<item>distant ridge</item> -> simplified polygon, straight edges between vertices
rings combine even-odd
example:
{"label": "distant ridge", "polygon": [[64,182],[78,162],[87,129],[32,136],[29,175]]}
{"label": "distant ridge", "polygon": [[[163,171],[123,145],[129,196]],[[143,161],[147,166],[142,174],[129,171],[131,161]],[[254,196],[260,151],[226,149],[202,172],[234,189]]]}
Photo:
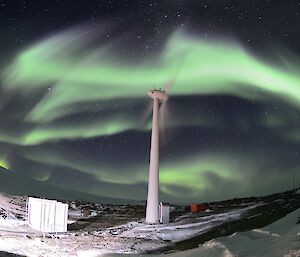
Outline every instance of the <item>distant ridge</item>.
{"label": "distant ridge", "polygon": [[52,199],[67,200],[76,200],[89,201],[97,203],[110,204],[132,204],[141,205],[142,202],[128,199],[120,199],[94,195],[61,188],[50,185],[46,183],[40,182],[22,175],[6,169],[0,166],[0,192],[5,193],[11,195],[26,195],[39,197]]}

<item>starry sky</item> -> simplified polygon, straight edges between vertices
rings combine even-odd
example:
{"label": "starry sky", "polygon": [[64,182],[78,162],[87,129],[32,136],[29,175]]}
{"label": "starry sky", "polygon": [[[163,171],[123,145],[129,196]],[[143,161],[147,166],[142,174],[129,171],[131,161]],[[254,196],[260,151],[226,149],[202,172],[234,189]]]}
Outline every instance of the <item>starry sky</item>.
{"label": "starry sky", "polygon": [[21,184],[14,184],[15,177],[22,177],[23,193],[32,194],[32,189],[37,183],[45,195],[60,191],[61,197],[85,194],[85,198],[106,197],[139,200],[145,200],[147,193],[151,128],[151,118],[147,117],[151,100],[147,95],[147,91],[173,83],[168,92],[170,96],[164,117],[164,134],[160,149],[160,200],[176,203],[184,203],[219,200],[228,198],[267,194],[287,190],[300,185],[300,30],[300,1],[255,0],[251,1],[230,0],[108,1],[79,1],[49,0],[15,1],[1,0],[0,6],[0,156],[1,175],[6,177],[0,184],[0,191],[7,191],[6,181],[10,178],[9,191],[17,193]]}

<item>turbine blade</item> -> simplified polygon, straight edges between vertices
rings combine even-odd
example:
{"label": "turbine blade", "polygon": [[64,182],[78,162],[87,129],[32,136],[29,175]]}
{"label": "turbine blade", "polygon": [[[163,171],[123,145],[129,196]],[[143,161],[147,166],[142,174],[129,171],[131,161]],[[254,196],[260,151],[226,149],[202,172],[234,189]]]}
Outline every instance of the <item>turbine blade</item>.
{"label": "turbine blade", "polygon": [[172,79],[168,80],[165,84],[163,88],[167,93],[168,93],[174,85],[180,74],[180,70],[181,70],[186,58],[186,53],[184,52],[182,56],[182,57],[179,58],[179,62],[178,63],[176,68],[175,66],[174,73],[172,76]]}
{"label": "turbine blade", "polygon": [[167,124],[169,119],[168,118],[168,106],[167,101],[164,101],[161,105],[159,111],[159,121],[160,139],[160,145],[163,146],[167,144]]}
{"label": "turbine blade", "polygon": [[148,102],[145,109],[144,110],[142,114],[141,123],[141,127],[143,128],[147,126],[147,125],[151,120],[153,108],[153,101],[148,101]]}
{"label": "turbine blade", "polygon": [[175,80],[173,79],[168,81],[167,81],[164,86],[163,88],[165,92],[166,90],[167,94],[171,89],[175,82]]}

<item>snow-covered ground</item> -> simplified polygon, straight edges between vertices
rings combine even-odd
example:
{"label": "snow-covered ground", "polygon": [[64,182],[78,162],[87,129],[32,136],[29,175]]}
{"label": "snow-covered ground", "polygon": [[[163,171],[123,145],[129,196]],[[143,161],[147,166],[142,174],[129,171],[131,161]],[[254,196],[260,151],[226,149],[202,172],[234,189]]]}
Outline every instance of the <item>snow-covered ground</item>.
{"label": "snow-covered ground", "polygon": [[201,217],[195,217],[191,218],[190,216],[184,219],[180,219],[180,221],[176,221],[167,225],[160,224],[158,225],[148,225],[143,223],[133,222],[128,223],[123,225],[110,228],[104,231],[96,232],[96,234],[101,235],[105,235],[112,234],[117,235],[121,237],[134,238],[156,240],[166,240],[170,241],[174,243],[180,241],[193,237],[223,223],[239,219],[242,214],[252,209],[257,207],[262,204],[253,204],[252,206],[241,208],[235,210],[222,213],[209,215]]}
{"label": "snow-covered ground", "polygon": [[[89,254],[86,256],[98,256],[105,253],[138,253],[156,250],[171,246],[173,243],[190,238],[207,230],[226,222],[239,219],[242,214],[258,206],[258,203],[251,206],[240,208],[235,210],[217,214],[213,214],[202,217],[188,218],[179,220],[167,225],[150,225],[140,222],[131,222],[118,226],[91,233],[71,233],[59,235],[59,238],[44,238],[40,236],[29,236],[25,234],[16,234],[12,235],[4,231],[0,232],[1,236],[0,243],[0,249],[6,251],[28,256],[84,256],[84,254]],[[16,229],[19,224],[15,224]]]}
{"label": "snow-covered ground", "polygon": [[[189,250],[155,255],[158,257],[209,257],[250,257],[254,256],[265,257],[269,256],[276,257],[295,257],[300,255],[300,225],[295,225],[300,214],[300,209],[290,214],[277,222],[265,227],[245,232],[239,232],[232,235],[211,240],[201,245],[197,248]],[[61,247],[60,243],[54,240],[51,244],[43,242],[39,239],[30,240],[0,240],[1,242],[19,249],[18,253],[28,256],[73,256],[84,257],[99,256],[116,257],[120,254],[109,254],[110,250],[98,249],[85,249],[74,251],[74,245],[70,244],[70,250],[67,251]],[[146,254],[138,254],[139,257],[150,257]],[[3,244],[0,243],[0,249],[3,249]]]}
{"label": "snow-covered ground", "polygon": [[[156,257],[300,257],[300,224],[295,225],[299,216],[300,218],[300,209],[298,209],[277,222],[259,229],[255,229],[250,231],[234,233],[230,236],[222,237],[208,241],[196,248],[188,250],[156,255]],[[106,257],[115,257],[120,256],[117,254],[110,254]],[[139,254],[138,257],[150,257],[146,254]]]}
{"label": "snow-covered ground", "polygon": [[[258,198],[254,201],[237,200],[215,203],[214,210],[196,214],[188,213],[182,214],[176,218],[168,225],[149,225],[140,221],[132,221],[107,228],[103,227],[90,230],[84,229],[53,235],[48,234],[45,238],[39,233],[28,228],[24,222],[14,216],[22,212],[17,203],[18,198],[14,199],[7,197],[2,197],[0,203],[0,251],[4,251],[27,256],[47,257],[96,256],[123,254],[137,254],[141,256],[149,252],[165,250],[170,252],[156,256],[181,257],[203,256],[222,257],[242,256],[247,257],[254,256],[291,257],[300,256],[300,224],[296,225],[297,221],[300,216],[299,201],[298,195],[284,194]],[[193,242],[193,248],[199,244],[198,238],[215,230],[214,235],[202,242],[206,242],[193,249],[174,252],[182,242]],[[253,222],[261,222],[266,219],[265,224],[271,223],[283,216],[295,209],[298,209],[287,216],[268,226],[253,226]],[[126,211],[124,216],[137,207],[120,206],[112,210]],[[248,231],[232,233],[227,231],[242,231],[239,226],[240,222],[248,227]],[[95,206],[103,214],[105,208],[111,211],[111,207]],[[71,216],[80,216],[80,212],[73,211]],[[104,218],[114,217],[110,214]],[[216,231],[221,231],[221,234],[215,234]],[[269,223],[270,218],[274,220]],[[218,206],[223,206],[221,210]],[[9,210],[14,210],[10,214]],[[226,227],[227,225],[235,229]],[[276,213],[275,217],[272,213]]]}

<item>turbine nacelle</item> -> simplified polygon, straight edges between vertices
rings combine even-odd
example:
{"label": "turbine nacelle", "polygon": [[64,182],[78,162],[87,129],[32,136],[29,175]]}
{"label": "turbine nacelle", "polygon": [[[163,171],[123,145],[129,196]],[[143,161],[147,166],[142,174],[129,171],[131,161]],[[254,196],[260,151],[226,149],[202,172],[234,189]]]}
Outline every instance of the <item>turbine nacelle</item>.
{"label": "turbine nacelle", "polygon": [[169,97],[167,93],[165,92],[167,91],[157,90],[150,90],[149,92],[148,90],[148,94],[151,98],[155,99],[156,97],[160,102],[167,101]]}

